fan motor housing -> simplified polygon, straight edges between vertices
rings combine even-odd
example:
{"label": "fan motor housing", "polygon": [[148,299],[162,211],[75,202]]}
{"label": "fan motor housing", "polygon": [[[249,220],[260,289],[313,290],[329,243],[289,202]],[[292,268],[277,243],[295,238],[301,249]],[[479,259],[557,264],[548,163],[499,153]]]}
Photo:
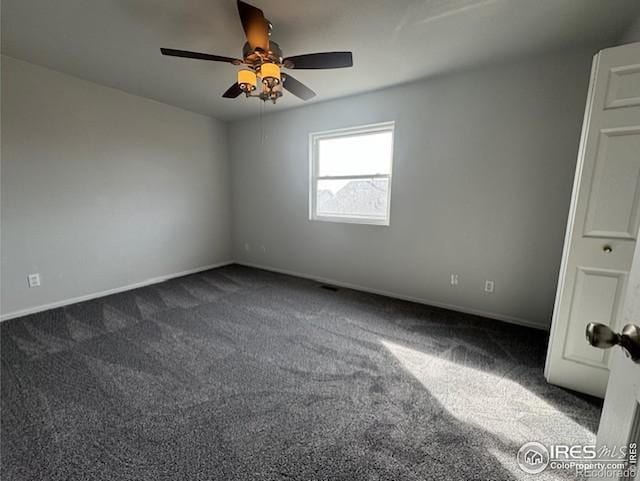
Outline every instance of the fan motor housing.
{"label": "fan motor housing", "polygon": [[280,46],[275,41],[269,41],[269,51],[265,52],[259,49],[252,49],[248,42],[243,45],[243,58],[246,64],[257,67],[263,63],[269,62],[281,65],[283,56]]}

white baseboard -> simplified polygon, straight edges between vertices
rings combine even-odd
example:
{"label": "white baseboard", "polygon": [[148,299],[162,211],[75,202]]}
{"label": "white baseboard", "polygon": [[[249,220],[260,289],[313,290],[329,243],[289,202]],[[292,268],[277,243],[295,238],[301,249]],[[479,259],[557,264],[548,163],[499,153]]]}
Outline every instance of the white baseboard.
{"label": "white baseboard", "polygon": [[0,322],[11,319],[97,298],[159,283],[172,279],[236,263],[245,266],[317,281],[342,287],[384,296],[479,316],[542,330],[549,331],[548,327],[526,319],[460,306],[415,297],[354,284],[334,279],[258,264],[241,261],[235,261],[229,260],[180,272],[157,277],[124,286],[80,296],[33,307],[0,315]]}
{"label": "white baseboard", "polygon": [[50,303],[0,315],[0,322],[11,319],[68,305],[98,298],[113,294],[119,293],[146,286],[163,282],[167,280],[192,274],[224,266],[235,263],[232,260],[199,267],[175,273],[160,276],[124,286],[93,293]]}
{"label": "white baseboard", "polygon": [[479,316],[533,328],[540,330],[548,331],[550,327],[541,325],[535,322],[526,319],[465,307],[405,295],[392,292],[354,284],[333,279],[258,264],[241,261],[235,261],[235,263],[241,265],[312,280],[328,284],[398,299],[450,310]]}

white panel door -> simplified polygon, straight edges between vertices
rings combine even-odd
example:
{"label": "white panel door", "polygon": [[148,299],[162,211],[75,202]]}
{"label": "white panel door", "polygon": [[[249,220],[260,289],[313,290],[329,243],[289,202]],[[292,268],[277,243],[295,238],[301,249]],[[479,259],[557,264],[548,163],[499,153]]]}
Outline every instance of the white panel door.
{"label": "white panel door", "polygon": [[618,332],[621,327],[621,309],[640,222],[640,42],[601,51],[594,58],[567,231],[555,305],[545,375],[549,382],[600,397],[604,396],[609,373],[610,352],[591,348],[584,340],[585,325],[591,321],[606,324]]}
{"label": "white panel door", "polygon": [[[598,453],[602,447],[628,447],[634,442],[636,446],[635,459],[629,449],[626,455],[630,468],[632,464],[638,467],[638,444],[640,444],[640,364],[636,364],[624,355],[622,350],[618,346],[611,348],[610,377],[606,392],[605,401],[597,437]],[[640,244],[637,246],[624,303],[623,316],[623,323],[640,326]],[[633,480],[640,481],[640,472],[636,472],[633,478],[622,476],[615,472],[603,473],[603,477],[591,478],[600,481],[629,481]]]}

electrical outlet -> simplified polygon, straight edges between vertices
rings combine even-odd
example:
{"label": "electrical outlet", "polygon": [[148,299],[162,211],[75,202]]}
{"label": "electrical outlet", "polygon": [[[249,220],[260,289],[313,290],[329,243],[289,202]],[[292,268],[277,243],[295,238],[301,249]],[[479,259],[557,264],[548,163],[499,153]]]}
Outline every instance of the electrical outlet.
{"label": "electrical outlet", "polygon": [[27,276],[28,284],[29,288],[39,287],[41,284],[40,274],[38,273],[33,273],[35,274],[30,274]]}
{"label": "electrical outlet", "polygon": [[485,280],[484,289],[485,292],[489,293],[493,293],[495,285],[494,286],[494,281],[490,280]]}
{"label": "electrical outlet", "polygon": [[455,286],[459,285],[459,275],[457,274],[451,274],[450,280],[450,284],[453,286]]}
{"label": "electrical outlet", "polygon": [[260,249],[262,253],[266,253],[266,247],[264,245],[260,245]]}
{"label": "electrical outlet", "polygon": [[250,252],[251,248],[250,249],[250,245],[249,243],[245,243],[244,245],[244,249],[246,252]]}

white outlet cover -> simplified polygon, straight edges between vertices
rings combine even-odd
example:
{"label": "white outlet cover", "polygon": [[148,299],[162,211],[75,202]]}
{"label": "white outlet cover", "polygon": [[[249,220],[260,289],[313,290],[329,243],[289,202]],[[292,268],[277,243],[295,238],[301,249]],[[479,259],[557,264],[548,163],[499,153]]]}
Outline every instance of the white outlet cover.
{"label": "white outlet cover", "polygon": [[494,281],[488,280],[487,281],[486,279],[484,288],[485,292],[491,293],[494,292],[494,288],[495,286]]}
{"label": "white outlet cover", "polygon": [[29,274],[27,277],[29,288],[38,287],[41,285],[40,275],[37,273],[33,274]]}

